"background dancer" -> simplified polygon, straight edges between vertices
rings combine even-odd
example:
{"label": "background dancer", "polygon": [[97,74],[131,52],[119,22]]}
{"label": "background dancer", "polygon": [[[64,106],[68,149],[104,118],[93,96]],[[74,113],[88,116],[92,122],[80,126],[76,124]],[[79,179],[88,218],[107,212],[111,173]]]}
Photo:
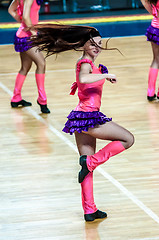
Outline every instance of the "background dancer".
{"label": "background dancer", "polygon": [[[152,50],[153,54],[153,58],[149,71],[148,82],[147,99],[150,101],[152,101],[156,99],[156,95],[155,90],[156,86],[156,82],[158,74],[159,64],[159,1],[157,0],[141,0],[145,8],[153,17],[151,24],[148,28],[146,34],[148,42],[149,41],[151,41]],[[159,100],[159,90],[158,88],[157,97]]]}
{"label": "background dancer", "polygon": [[9,7],[8,11],[13,18],[17,21],[21,23],[20,27],[16,33],[14,44],[15,44],[15,51],[20,53],[21,67],[18,73],[16,78],[13,96],[11,100],[11,105],[14,109],[20,105],[25,107],[33,104],[22,99],[21,92],[22,87],[25,79],[31,67],[33,61],[36,65],[35,75],[38,91],[38,97],[37,102],[40,106],[42,113],[50,113],[50,111],[47,107],[47,99],[44,86],[45,76],[45,60],[41,52],[38,51],[37,47],[31,48],[27,42],[31,35],[35,35],[38,33],[32,30],[28,31],[28,27],[38,23],[40,6],[44,0],[13,0]]}

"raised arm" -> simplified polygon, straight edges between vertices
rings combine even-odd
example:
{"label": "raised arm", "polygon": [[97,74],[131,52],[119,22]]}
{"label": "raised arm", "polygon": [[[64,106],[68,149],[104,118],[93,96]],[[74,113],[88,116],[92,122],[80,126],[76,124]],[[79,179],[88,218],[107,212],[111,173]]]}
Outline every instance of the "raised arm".
{"label": "raised arm", "polygon": [[20,17],[17,13],[18,1],[19,0],[13,0],[10,5],[8,9],[8,13],[18,22],[21,22]]}
{"label": "raised arm", "polygon": [[79,75],[79,79],[80,83],[87,84],[96,82],[101,80],[104,79],[104,78],[113,83],[116,82],[116,76],[113,74],[92,74],[91,71],[92,73],[91,65],[88,63],[83,63],[81,66]]}
{"label": "raised arm", "polygon": [[150,3],[146,0],[141,0],[142,3],[146,10],[152,15],[152,7]]}

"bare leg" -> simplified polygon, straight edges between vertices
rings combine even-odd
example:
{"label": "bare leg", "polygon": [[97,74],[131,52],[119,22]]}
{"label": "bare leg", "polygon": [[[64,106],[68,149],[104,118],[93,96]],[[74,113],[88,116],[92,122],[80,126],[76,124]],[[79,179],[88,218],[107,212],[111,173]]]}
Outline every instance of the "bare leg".
{"label": "bare leg", "polygon": [[88,135],[85,133],[81,133],[75,132],[75,136],[76,142],[78,149],[80,155],[93,155],[95,153],[96,147],[96,138],[92,137],[93,136]]}
{"label": "bare leg", "polygon": [[152,42],[151,43],[153,55],[153,59],[151,64],[151,68],[154,68],[159,69],[159,45],[156,44]]}
{"label": "bare leg", "polygon": [[21,63],[21,67],[19,72],[21,75],[25,75],[26,76],[30,69],[32,65],[32,59],[28,56],[27,52],[21,52],[20,55]]}
{"label": "bare leg", "polygon": [[105,140],[116,141],[120,141],[124,147],[126,149],[127,149],[133,145],[134,141],[134,137],[129,131],[115,123],[116,122],[110,121],[112,122],[106,122],[105,124],[99,125],[94,128],[90,128],[89,127],[88,132],[84,132],[87,134],[94,137],[95,138]]}
{"label": "bare leg", "polygon": [[26,53],[31,60],[35,63],[37,68],[36,69],[36,74],[44,74],[45,72],[45,60],[43,54],[39,51],[37,47],[32,47],[34,48],[29,49]]}

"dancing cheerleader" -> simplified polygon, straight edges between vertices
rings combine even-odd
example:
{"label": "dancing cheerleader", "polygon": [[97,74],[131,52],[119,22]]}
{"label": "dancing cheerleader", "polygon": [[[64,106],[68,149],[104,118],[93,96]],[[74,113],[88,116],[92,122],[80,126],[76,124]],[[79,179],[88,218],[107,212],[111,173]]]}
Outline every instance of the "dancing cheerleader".
{"label": "dancing cheerleader", "polygon": [[[153,55],[153,59],[151,65],[149,69],[148,81],[147,98],[150,101],[152,101],[156,99],[156,95],[155,91],[156,86],[156,82],[158,74],[159,64],[159,1],[157,0],[141,0],[142,3],[146,10],[152,15],[153,15],[153,20],[152,18],[151,24],[148,28],[146,32],[147,40],[151,42],[151,44]],[[159,99],[159,88],[157,94],[157,99]]]}
{"label": "dancing cheerleader", "polygon": [[27,107],[33,104],[22,99],[21,92],[23,84],[28,73],[32,65],[32,62],[34,62],[36,66],[35,77],[38,90],[38,97],[37,102],[40,106],[42,113],[51,113],[47,106],[47,99],[45,90],[44,86],[45,76],[45,60],[41,52],[35,47],[31,47],[28,41],[32,35],[36,35],[38,33],[33,30],[28,30],[29,27],[38,23],[40,6],[44,0],[13,0],[9,7],[8,11],[10,14],[16,21],[21,23],[20,27],[16,33],[14,44],[15,48],[15,51],[20,53],[21,67],[17,75],[12,99],[11,100],[11,107],[16,108],[19,106]]}
{"label": "dancing cheerleader", "polygon": [[[79,103],[75,108],[68,116],[68,120],[65,124],[63,131],[70,134],[75,134],[75,137],[80,157],[79,162],[81,166],[81,169],[78,175],[78,180],[81,185],[82,195],[82,203],[84,211],[84,217],[86,221],[93,221],[98,218],[101,219],[107,217],[107,214],[96,207],[93,194],[93,173],[97,166],[106,162],[111,157],[131,147],[134,142],[134,137],[129,131],[112,121],[112,119],[103,114],[100,110],[103,85],[106,80],[112,83],[116,83],[116,77],[114,74],[110,74],[105,66],[100,64],[99,68],[95,66],[94,62],[100,53],[102,49],[107,50],[107,43],[105,49],[102,45],[102,41],[100,33],[94,27],[80,26],[73,26],[63,25],[50,24],[46,25],[38,25],[33,28],[34,30],[38,31],[38,35],[32,37],[31,41],[33,46],[37,46],[42,52],[42,50],[46,51],[47,56],[58,53],[70,50],[82,50],[82,55],[80,59],[78,59],[76,66],[76,82],[73,82],[70,93],[73,96],[78,88],[78,93]],[[96,139],[109,140],[110,142],[103,148],[96,153]]]}

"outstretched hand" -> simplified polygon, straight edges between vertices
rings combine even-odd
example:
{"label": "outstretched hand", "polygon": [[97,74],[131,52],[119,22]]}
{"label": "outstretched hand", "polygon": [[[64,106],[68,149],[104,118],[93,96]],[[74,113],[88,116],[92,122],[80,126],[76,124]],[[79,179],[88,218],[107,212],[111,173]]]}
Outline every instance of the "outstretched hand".
{"label": "outstretched hand", "polygon": [[116,83],[117,81],[117,79],[111,79],[107,80],[110,81],[112,83]]}
{"label": "outstretched hand", "polygon": [[113,74],[109,74],[109,77],[105,78],[112,83],[116,83],[117,81],[116,76]]}

